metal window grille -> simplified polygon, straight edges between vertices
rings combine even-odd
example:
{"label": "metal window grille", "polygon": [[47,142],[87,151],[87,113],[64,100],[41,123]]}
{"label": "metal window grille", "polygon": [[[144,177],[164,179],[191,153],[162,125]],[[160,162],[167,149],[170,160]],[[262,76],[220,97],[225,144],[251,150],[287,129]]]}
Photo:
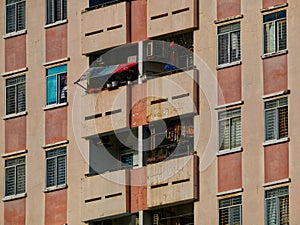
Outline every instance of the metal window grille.
{"label": "metal window grille", "polygon": [[287,36],[286,15],[286,11],[284,10],[285,11],[280,11],[275,13],[264,15],[263,19],[264,37],[264,53],[272,53],[284,50],[287,48]]}
{"label": "metal window grille", "polygon": [[233,62],[241,60],[240,36],[240,22],[218,27],[218,63],[219,65]]}
{"label": "metal window grille", "polygon": [[241,127],[241,109],[239,108],[237,109],[229,110],[227,111],[219,112],[218,116],[219,122],[219,148],[220,150],[231,149],[242,146],[241,145],[241,138],[242,134]]}
{"label": "metal window grille", "polygon": [[288,136],[288,101],[287,97],[286,97],[279,99],[265,102],[265,140],[274,140],[283,138]]}
{"label": "metal window grille", "polygon": [[237,197],[233,197],[219,200],[219,225],[241,225],[242,223],[242,197],[240,196],[235,196]]}
{"label": "metal window grille", "polygon": [[20,158],[10,159],[5,161],[5,196],[16,195],[16,194],[25,193],[25,187],[26,183],[25,176],[25,157],[18,157]]}
{"label": "metal window grille", "polygon": [[6,33],[14,32],[22,30],[24,30],[26,25],[26,1],[24,0],[6,0]]}
{"label": "metal window grille", "polygon": [[25,74],[21,76],[7,79],[6,82],[6,115],[10,114],[22,112],[26,110],[26,92],[25,79],[26,81]]}
{"label": "metal window grille", "polygon": [[266,212],[265,220],[265,224],[268,225],[288,225],[289,223],[289,192],[288,187],[280,187],[282,188],[278,188],[270,190],[265,191],[265,214]]}
{"label": "metal window grille", "polygon": [[47,24],[49,24],[66,19],[67,17],[67,0],[47,0]]}
{"label": "metal window grille", "polygon": [[46,152],[46,187],[50,187],[55,186],[66,184],[66,149],[64,146],[63,148],[53,149],[55,150],[50,150]]}

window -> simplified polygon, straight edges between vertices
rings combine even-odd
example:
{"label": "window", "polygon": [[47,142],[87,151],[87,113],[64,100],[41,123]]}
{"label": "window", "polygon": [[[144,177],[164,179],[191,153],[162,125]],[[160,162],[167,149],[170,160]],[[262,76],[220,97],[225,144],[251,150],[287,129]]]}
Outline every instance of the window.
{"label": "window", "polygon": [[67,68],[66,64],[61,66],[56,67],[48,69],[47,70],[47,105],[52,104],[58,104],[62,103],[67,102]]}
{"label": "window", "polygon": [[14,159],[10,159],[5,161],[5,196],[15,195],[18,194],[25,193],[25,156],[23,157],[16,158]]}
{"label": "window", "polygon": [[23,30],[25,29],[26,11],[25,6],[26,8],[26,1],[24,0],[6,0],[6,33],[14,32],[18,31]]}
{"label": "window", "polygon": [[63,20],[67,18],[67,0],[47,0],[47,24],[49,24],[54,23],[54,22]]}
{"label": "window", "polygon": [[234,62],[238,61],[241,59],[240,40],[240,22],[218,27],[218,65],[231,63]]}
{"label": "window", "polygon": [[89,7],[93,7],[102,6],[114,4],[119,2],[126,1],[124,0],[89,0]]}
{"label": "window", "polygon": [[286,10],[274,13],[265,15],[263,16],[264,42],[264,54],[277,52],[283,50],[287,49],[287,37],[286,14]]}
{"label": "window", "polygon": [[21,76],[7,79],[6,82],[6,115],[16,113],[22,112],[26,110],[26,101],[25,82],[25,74]]}
{"label": "window", "polygon": [[236,148],[241,146],[241,109],[240,108],[236,109],[219,112],[218,116],[219,124],[219,150],[231,149]]}
{"label": "window", "polygon": [[266,141],[270,140],[274,140],[284,138],[288,136],[288,101],[287,97],[279,99],[265,102],[265,139]]}
{"label": "window", "polygon": [[53,149],[55,150],[50,150],[46,152],[46,180],[46,187],[50,187],[62,185],[66,184],[66,149],[64,146],[63,148]]}
{"label": "window", "polygon": [[235,196],[237,197],[233,197],[219,200],[219,225],[241,225],[242,223],[242,197],[240,196]]}
{"label": "window", "polygon": [[265,211],[266,217],[265,219],[266,225],[288,225],[289,223],[289,193],[288,187],[283,187],[279,188],[265,191]]}

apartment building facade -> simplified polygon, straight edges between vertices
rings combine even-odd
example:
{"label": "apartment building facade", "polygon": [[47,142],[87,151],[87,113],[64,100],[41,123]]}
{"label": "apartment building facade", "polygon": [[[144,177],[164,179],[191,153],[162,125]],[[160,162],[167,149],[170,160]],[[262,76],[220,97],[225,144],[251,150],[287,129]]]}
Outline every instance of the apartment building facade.
{"label": "apartment building facade", "polygon": [[76,1],[60,0],[31,1],[26,0],[8,0],[0,2],[0,29],[2,34],[0,64],[2,90],[0,94],[1,136],[0,205],[0,225],[80,225],[157,225],[258,224],[275,225],[300,223],[298,208],[300,183],[297,163],[300,155],[297,149],[300,130],[298,115],[300,110],[297,69],[300,27],[298,23],[300,0],[259,0],[255,1],[237,0],[133,0],[129,1],[97,0]]}

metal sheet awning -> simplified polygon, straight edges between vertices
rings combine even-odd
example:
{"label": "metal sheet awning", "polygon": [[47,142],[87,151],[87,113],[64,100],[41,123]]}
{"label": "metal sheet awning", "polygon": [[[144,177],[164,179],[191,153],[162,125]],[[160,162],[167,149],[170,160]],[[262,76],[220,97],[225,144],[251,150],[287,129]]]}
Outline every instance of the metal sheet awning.
{"label": "metal sheet awning", "polygon": [[129,63],[125,63],[114,65],[105,66],[99,67],[90,67],[79,79],[76,83],[86,80],[90,80],[90,79],[102,77],[119,73],[126,71],[139,63],[135,62],[131,62]]}

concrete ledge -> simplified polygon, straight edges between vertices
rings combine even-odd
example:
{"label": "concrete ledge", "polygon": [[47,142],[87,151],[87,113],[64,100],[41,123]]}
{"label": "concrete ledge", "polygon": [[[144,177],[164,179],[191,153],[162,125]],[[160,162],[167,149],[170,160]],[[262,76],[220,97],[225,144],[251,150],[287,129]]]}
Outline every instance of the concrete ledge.
{"label": "concrete ledge", "polygon": [[218,197],[226,195],[233,194],[241,192],[243,192],[243,188],[238,188],[240,189],[235,189],[227,191],[217,193],[216,196]]}
{"label": "concrete ledge", "polygon": [[12,152],[1,155],[2,158],[7,158],[13,156],[24,154],[28,152],[28,150],[26,149],[22,150],[21,150],[14,152]]}
{"label": "concrete ledge", "polygon": [[277,185],[282,184],[283,184],[291,182],[291,179],[290,178],[286,178],[286,179],[279,180],[265,183],[261,186],[266,187]]}

